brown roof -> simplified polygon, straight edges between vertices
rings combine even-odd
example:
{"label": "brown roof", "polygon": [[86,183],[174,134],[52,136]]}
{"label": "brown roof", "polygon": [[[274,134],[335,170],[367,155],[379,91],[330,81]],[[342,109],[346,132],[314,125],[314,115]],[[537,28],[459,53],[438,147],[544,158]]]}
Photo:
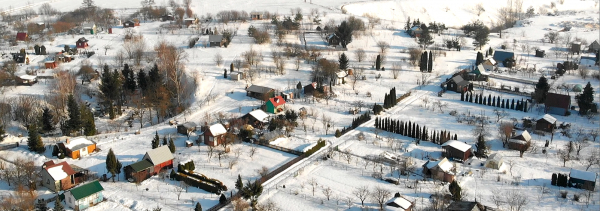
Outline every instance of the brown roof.
{"label": "brown roof", "polygon": [[69,175],[72,175],[76,173],[66,161],[65,161],[58,163],[54,163],[53,161],[49,161],[44,163],[44,169],[47,170],[50,168],[58,166],[62,166],[62,170]]}
{"label": "brown roof", "polygon": [[550,107],[556,107],[560,108],[569,109],[571,99],[570,96],[566,95],[559,94],[555,93],[548,93],[545,102],[545,106]]}

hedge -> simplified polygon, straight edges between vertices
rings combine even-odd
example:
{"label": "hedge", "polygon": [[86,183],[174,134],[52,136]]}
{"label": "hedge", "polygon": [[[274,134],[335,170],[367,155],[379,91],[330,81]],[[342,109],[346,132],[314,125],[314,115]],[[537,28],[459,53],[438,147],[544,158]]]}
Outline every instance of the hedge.
{"label": "hedge", "polygon": [[309,156],[316,152],[320,149],[326,145],[326,144],[325,140],[319,139],[318,144],[313,147],[307,151],[305,153],[306,156]]}

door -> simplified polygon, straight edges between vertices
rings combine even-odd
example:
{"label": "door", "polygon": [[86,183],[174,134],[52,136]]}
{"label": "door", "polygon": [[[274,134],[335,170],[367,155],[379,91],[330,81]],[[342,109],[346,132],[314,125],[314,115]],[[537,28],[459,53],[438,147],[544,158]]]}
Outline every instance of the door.
{"label": "door", "polygon": [[87,147],[85,147],[81,149],[80,152],[80,157],[87,155],[88,153]]}

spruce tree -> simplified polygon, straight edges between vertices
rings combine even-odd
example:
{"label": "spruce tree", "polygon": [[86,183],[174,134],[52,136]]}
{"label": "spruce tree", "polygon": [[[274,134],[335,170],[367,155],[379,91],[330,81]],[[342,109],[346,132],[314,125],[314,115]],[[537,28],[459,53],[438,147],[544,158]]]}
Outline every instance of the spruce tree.
{"label": "spruce tree", "polygon": [[375,64],[377,72],[378,70],[379,72],[381,65],[381,59],[380,55],[377,55],[376,60],[376,64]]}
{"label": "spruce tree", "polygon": [[428,72],[432,72],[433,62],[433,58],[432,51],[429,51],[428,62],[427,68]]}
{"label": "spruce tree", "polygon": [[227,71],[225,68],[223,75],[224,78],[227,78]]}
{"label": "spruce tree", "polygon": [[576,96],[577,103],[579,107],[579,113],[580,115],[584,115],[588,113],[588,112],[592,112],[596,113],[597,111],[596,105],[595,105],[593,101],[594,99],[594,92],[593,88],[590,83],[589,81],[584,88],[582,93]]}
{"label": "spruce tree", "polygon": [[535,86],[534,96],[537,103],[544,103],[548,92],[550,88],[550,86],[547,79],[543,76],[541,76],[538,81],[538,82]]}
{"label": "spruce tree", "polygon": [[475,153],[477,157],[481,158],[486,156],[487,154],[487,148],[484,136],[483,135],[479,135],[477,138],[476,147],[477,149]]}
{"label": "spruce tree", "polygon": [[[117,159],[116,161],[115,172],[117,176],[118,180],[119,181],[120,181],[120,177],[119,176],[121,172],[123,167],[121,162]],[[113,180],[114,182],[114,177]]]}
{"label": "spruce tree", "polygon": [[166,135],[164,138],[163,136],[163,140],[162,144],[163,146],[168,144],[168,141]]}
{"label": "spruce tree", "polygon": [[172,138],[169,139],[169,143],[168,147],[171,152],[171,153],[175,153],[176,149],[174,142]]}
{"label": "spruce tree", "polygon": [[235,184],[235,188],[239,191],[242,191],[240,190],[244,187],[241,177],[242,176],[238,174],[238,177]]}
{"label": "spruce tree", "polygon": [[145,92],[147,91],[148,87],[148,79],[145,71],[143,69],[139,71],[137,75],[137,83],[139,87],[142,91],[143,94],[147,94]]}
{"label": "spruce tree", "polygon": [[200,203],[198,201],[197,204],[196,203],[194,211],[202,211],[202,207]]}
{"label": "spruce tree", "polygon": [[346,48],[348,44],[350,44],[352,41],[352,34],[354,30],[354,29],[351,25],[351,24],[346,21],[342,21],[342,23],[338,26],[336,31],[335,34],[336,35],[339,37],[340,41],[340,46],[341,44],[343,48]]}
{"label": "spruce tree", "polygon": [[482,53],[478,51],[477,54],[476,58],[476,62],[475,64],[476,66],[483,63],[484,58]]}
{"label": "spruce tree", "polygon": [[345,54],[346,53],[342,53],[339,58],[338,63],[339,61],[339,69],[344,70],[348,69],[348,64],[349,60]]}
{"label": "spruce tree", "polygon": [[425,24],[421,24],[421,31],[422,31],[418,39],[418,42],[420,46],[424,49],[425,49],[430,45],[434,43],[433,38],[433,37],[430,32],[429,27]]}
{"label": "spruce tree", "polygon": [[42,118],[42,131],[46,132],[50,132],[54,130],[53,117],[54,119],[54,117],[51,110],[47,107],[43,109]]}
{"label": "spruce tree", "polygon": [[68,96],[67,107],[67,109],[69,113],[69,118],[66,123],[67,128],[67,132],[66,136],[73,132],[78,132],[80,129],[82,124],[81,123],[81,118],[80,109],[72,94]]}
{"label": "spruce tree", "polygon": [[91,136],[96,135],[97,131],[96,130],[95,122],[93,114],[90,109],[86,106],[82,104],[81,109],[81,111],[80,109],[82,126],[84,131],[84,135],[89,136]]}
{"label": "spruce tree", "polygon": [[160,139],[156,130],[155,135],[151,143],[152,149],[158,148],[160,143]]}
{"label": "spruce tree", "polygon": [[109,173],[111,174],[113,178],[113,183],[114,181],[114,177],[117,171],[117,159],[112,149],[113,148],[110,148],[106,158],[106,168],[108,172]]}
{"label": "spruce tree", "polygon": [[462,196],[461,195],[462,189],[459,185],[455,179],[449,186],[449,190],[452,196],[452,199],[455,201],[460,201],[462,200]]}
{"label": "spruce tree", "polygon": [[28,127],[28,138],[27,143],[29,150],[35,152],[39,153],[43,153],[45,151],[45,147],[41,137],[39,134],[38,130],[37,125],[33,124]]}
{"label": "spruce tree", "polygon": [[58,194],[55,198],[54,208],[53,211],[65,211],[64,207],[61,202],[59,197]]}

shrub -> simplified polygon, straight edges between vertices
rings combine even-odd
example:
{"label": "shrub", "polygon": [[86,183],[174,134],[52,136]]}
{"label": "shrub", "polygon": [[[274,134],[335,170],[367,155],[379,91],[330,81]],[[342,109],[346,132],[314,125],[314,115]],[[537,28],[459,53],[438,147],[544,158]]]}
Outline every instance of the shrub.
{"label": "shrub", "polygon": [[312,148],[305,152],[305,155],[308,156],[312,155],[314,153],[326,145],[326,144],[325,140],[319,139],[318,143]]}
{"label": "shrub", "polygon": [[560,191],[560,197],[563,198],[567,198],[567,196],[568,192],[566,191]]}
{"label": "shrub", "polygon": [[379,115],[383,110],[383,107],[381,105],[375,104],[373,108],[373,111],[375,115]]}
{"label": "shrub", "polygon": [[335,137],[338,138],[342,135],[339,129],[337,129],[335,133]]}

